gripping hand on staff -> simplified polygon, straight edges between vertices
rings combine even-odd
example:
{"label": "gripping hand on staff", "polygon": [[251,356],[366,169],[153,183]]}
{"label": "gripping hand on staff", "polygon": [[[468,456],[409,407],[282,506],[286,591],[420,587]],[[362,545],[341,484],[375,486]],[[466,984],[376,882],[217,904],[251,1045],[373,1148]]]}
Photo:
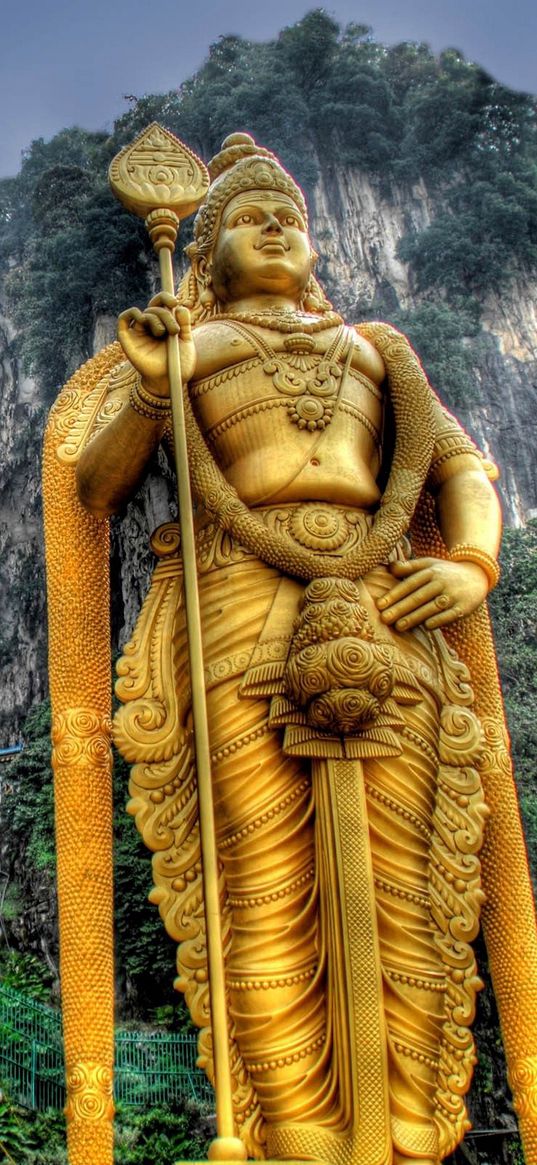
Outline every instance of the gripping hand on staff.
{"label": "gripping hand on staff", "polygon": [[196,352],[192,336],[190,314],[187,308],[179,305],[176,297],[168,293],[162,292],[151,299],[146,309],[130,308],[120,315],[118,321],[117,335],[126,356],[141,375],[144,386],[156,396],[166,398],[169,394],[166,338],[171,335],[179,335],[181,369],[183,380],[187,383],[194,374],[196,362]]}

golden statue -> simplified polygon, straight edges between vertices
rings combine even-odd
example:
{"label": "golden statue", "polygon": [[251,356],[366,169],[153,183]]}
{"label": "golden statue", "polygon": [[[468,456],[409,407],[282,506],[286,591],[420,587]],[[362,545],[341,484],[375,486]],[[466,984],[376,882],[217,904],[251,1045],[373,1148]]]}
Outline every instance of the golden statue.
{"label": "golden statue", "polygon": [[[212,1145],[211,1158],[253,1157],[343,1165],[433,1165],[453,1150],[469,1126],[464,1101],[476,1056],[470,1026],[480,983],[472,948],[485,891],[484,926],[528,1163],[537,1161],[537,939],[484,598],[498,579],[499,508],[488,463],[434,395],[406,339],[385,323],[346,327],[317,283],[303,194],[275,157],[245,134],[234,134],[209,166],[212,182],[196,221],[188,271],[176,296],[168,290],[120,317],[117,343],[75,374],[52,413],[47,470],[56,779],[71,803],[59,812],[59,845],[72,835],[77,805],[73,771],[96,777],[85,784],[97,825],[85,856],[77,843],[60,871],[60,902],[109,878],[98,782],[107,770],[106,634],[97,611],[102,607],[106,516],[121,508],[138,487],[160,442],[173,455],[168,366],[171,336],[178,337],[185,391],[186,441],[196,506],[195,535],[204,674],[189,677],[180,534],[173,522],[156,531],[151,542],[159,560],[132,639],[119,662],[114,739],[132,767],[130,808],[153,856],[154,900],[178,945],[178,982],[200,1033],[200,1055],[210,1077],[223,1048],[210,1007],[206,939],[219,912],[227,1012],[226,1061],[234,1127]],[[108,1037],[85,1044],[73,1017],[68,1107],[90,1162],[109,1160],[106,1127],[111,1111]],[[192,693],[202,682],[208,715],[218,868],[216,910],[204,904],[192,722]],[[84,953],[83,940],[70,934],[63,951],[66,981],[81,980],[73,951]],[[74,536],[54,533],[67,508]],[[75,636],[73,663],[65,677],[66,638]],[[86,960],[109,958],[89,938]],[[66,616],[66,602],[82,613],[82,629]]]}

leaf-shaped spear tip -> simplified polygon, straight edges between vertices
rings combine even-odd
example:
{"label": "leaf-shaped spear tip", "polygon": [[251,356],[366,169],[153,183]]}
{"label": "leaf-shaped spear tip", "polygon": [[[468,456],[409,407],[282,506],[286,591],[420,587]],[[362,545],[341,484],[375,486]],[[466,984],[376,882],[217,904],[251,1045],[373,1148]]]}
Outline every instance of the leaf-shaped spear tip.
{"label": "leaf-shaped spear tip", "polygon": [[155,122],[150,125],[129,145],[116,155],[109,168],[109,180],[112,191],[121,203],[132,212],[144,218],[155,249],[159,255],[162,290],[173,293],[173,272],[171,259],[175,246],[179,222],[198,208],[207,193],[210,181],[208,171],[201,159],[173,134]]}
{"label": "leaf-shaped spear tip", "polygon": [[173,211],[181,221],[199,207],[209,188],[209,174],[202,160],[173,134],[154,122],[145,129],[133,142],[118,153],[111,163],[109,171],[109,181],[114,194],[130,211],[144,218],[157,208],[164,208]]}

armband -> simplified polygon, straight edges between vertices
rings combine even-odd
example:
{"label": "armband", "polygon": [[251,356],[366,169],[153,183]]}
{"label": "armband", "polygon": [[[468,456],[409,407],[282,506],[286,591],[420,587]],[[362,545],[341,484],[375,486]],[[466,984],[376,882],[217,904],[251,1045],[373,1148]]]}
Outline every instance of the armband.
{"label": "armband", "polygon": [[449,553],[449,560],[456,562],[471,562],[480,566],[487,576],[489,583],[489,590],[493,589],[499,581],[500,575],[500,569],[499,565],[495,559],[485,551],[480,548],[470,544],[460,543],[451,549]]}
{"label": "armband", "polygon": [[157,421],[164,421],[168,420],[171,414],[171,406],[169,397],[160,397],[146,389],[143,385],[138,375],[135,382],[130,389],[129,402],[134,411],[149,419]]}

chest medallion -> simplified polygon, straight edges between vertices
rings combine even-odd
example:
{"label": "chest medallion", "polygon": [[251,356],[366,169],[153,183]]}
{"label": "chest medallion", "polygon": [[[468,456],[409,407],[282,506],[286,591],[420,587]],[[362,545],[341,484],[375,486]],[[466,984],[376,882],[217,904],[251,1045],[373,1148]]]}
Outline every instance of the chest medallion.
{"label": "chest medallion", "polygon": [[262,371],[269,377],[278,392],[289,398],[287,408],[290,421],[300,429],[311,432],[324,430],[332,419],[338,398],[344,374],[352,352],[352,338],[348,329],[343,326],[339,328],[333,342],[324,354],[314,353],[315,341],[310,335],[297,333],[284,339],[285,353],[277,353],[262,339],[247,327],[236,322],[227,321],[229,325],[241,332],[256,349],[262,361]]}

